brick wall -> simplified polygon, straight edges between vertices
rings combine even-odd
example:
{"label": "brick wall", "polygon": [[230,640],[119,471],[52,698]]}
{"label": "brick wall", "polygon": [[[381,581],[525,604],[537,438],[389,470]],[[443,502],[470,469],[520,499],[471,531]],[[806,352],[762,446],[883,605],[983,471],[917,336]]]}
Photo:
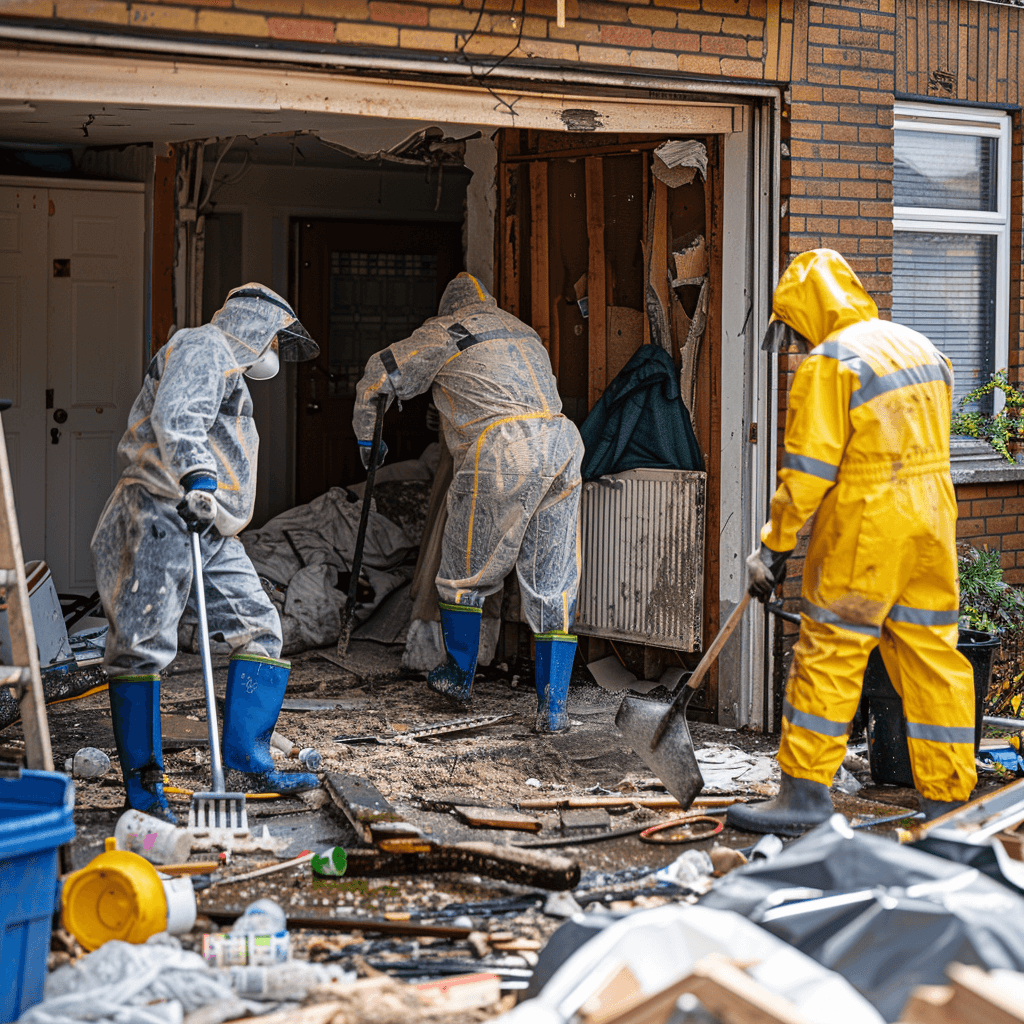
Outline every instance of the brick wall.
{"label": "brick wall", "polygon": [[961,485],[956,488],[959,514],[957,529],[957,538],[978,548],[1001,551],[1004,579],[1009,583],[1024,584],[1024,482],[1015,482]]}
{"label": "brick wall", "polygon": [[432,0],[424,4],[399,0],[155,0],[147,3],[89,0],[0,0],[0,17],[15,15],[122,26],[155,31],[392,48],[472,56],[498,56],[681,72],[688,74],[789,80],[794,51],[802,52],[804,0],[566,0],[566,25],[560,29],[555,22],[555,0],[487,0],[482,9],[480,0]]}

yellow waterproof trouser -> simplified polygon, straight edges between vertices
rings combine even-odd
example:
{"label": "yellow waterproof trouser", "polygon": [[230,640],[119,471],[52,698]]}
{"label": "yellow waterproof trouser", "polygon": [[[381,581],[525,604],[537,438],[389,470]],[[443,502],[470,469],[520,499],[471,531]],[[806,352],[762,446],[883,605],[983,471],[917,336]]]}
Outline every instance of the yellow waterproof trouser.
{"label": "yellow waterproof trouser", "polygon": [[920,471],[878,483],[845,473],[818,509],[803,573],[801,629],[788,680],[778,761],[784,773],[829,785],[842,762],[851,722],[858,707],[868,655],[877,643],[893,685],[903,699],[915,786],[926,799],[967,801],[976,782],[974,759],[975,694],[971,664],[957,651],[958,589],[955,544],[956,505],[948,473]]}

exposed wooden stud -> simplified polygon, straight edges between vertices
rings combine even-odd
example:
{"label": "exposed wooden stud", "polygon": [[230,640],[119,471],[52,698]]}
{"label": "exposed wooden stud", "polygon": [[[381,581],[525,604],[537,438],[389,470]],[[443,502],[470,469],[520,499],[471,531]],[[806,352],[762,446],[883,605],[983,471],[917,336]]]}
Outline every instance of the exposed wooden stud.
{"label": "exposed wooden stud", "polygon": [[176,235],[175,228],[175,153],[173,145],[166,156],[154,156],[151,287],[150,354],[155,354],[166,342],[175,319],[173,291]]}
{"label": "exposed wooden stud", "polygon": [[[668,207],[669,203],[668,186],[656,177],[654,181],[655,195],[655,208],[653,237],[650,244],[653,246],[650,275],[650,282],[667,317],[670,306],[670,299],[668,279],[669,240],[668,235]],[[670,354],[675,355],[674,351],[670,350]]]}
{"label": "exposed wooden stud", "polygon": [[519,263],[521,242],[520,235],[520,220],[518,212],[518,198],[519,170],[517,166],[506,166],[502,169],[501,178],[502,191],[500,197],[503,217],[502,234],[502,245],[503,249],[501,283],[501,307],[516,316],[520,313]]}
{"label": "exposed wooden stud", "polygon": [[[647,247],[650,243],[650,239],[646,237],[648,221],[648,210],[650,198],[650,187],[651,178],[650,169],[652,154],[646,151],[642,155],[642,177],[641,184],[642,206],[642,224],[645,235],[643,242],[644,266],[647,267]],[[643,344],[649,344],[651,340],[650,331],[650,324],[648,316],[644,314],[643,321]]]}
{"label": "exposed wooden stud", "polygon": [[530,206],[531,212],[530,276],[531,298],[531,325],[551,354],[551,325],[552,321],[549,289],[548,171],[548,162],[534,162],[529,165]]}
{"label": "exposed wooden stud", "polygon": [[606,382],[606,265],[604,231],[604,186],[602,157],[587,157],[585,165],[586,180],[587,224],[589,252],[588,269],[588,307],[589,371],[588,408],[592,408],[603,392]]}

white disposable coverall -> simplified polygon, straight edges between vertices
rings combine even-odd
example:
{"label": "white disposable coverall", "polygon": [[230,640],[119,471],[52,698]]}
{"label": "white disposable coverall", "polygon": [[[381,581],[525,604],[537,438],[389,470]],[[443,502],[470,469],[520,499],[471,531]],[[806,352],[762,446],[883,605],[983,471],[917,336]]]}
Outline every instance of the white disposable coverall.
{"label": "white disposable coverall", "polygon": [[[175,507],[185,493],[180,480],[197,470],[217,478],[215,527],[200,535],[210,635],[226,642],[236,651],[278,659],[281,649],[281,622],[236,534],[246,526],[253,511],[258,444],[250,394],[243,375],[283,328],[295,321],[283,308],[255,297],[229,297],[208,325],[176,332],[151,361],[118,450],[124,471],[102,513],[91,543],[99,592],[110,623],[104,666],[112,676],[157,674],[176,656],[178,622],[191,598],[192,568],[187,530]],[[261,290],[280,299],[261,285],[249,284],[237,290]]]}
{"label": "white disposable coverall", "polygon": [[438,313],[406,339],[370,357],[358,387],[353,421],[356,437],[363,442],[372,438],[375,418],[374,399],[382,391],[391,398],[409,399],[430,388],[455,465],[437,584],[441,602],[480,608],[515,565],[521,588],[525,615],[534,633],[570,632],[575,615],[580,553],[578,517],[583,446],[577,427],[561,413],[561,403],[547,352],[535,331],[501,308],[474,276],[462,273],[447,286]]}

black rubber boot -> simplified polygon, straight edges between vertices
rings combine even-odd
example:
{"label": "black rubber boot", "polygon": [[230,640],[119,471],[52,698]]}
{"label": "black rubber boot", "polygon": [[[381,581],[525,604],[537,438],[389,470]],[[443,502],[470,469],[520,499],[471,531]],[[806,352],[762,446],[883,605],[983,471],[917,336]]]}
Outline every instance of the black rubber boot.
{"label": "black rubber boot", "polygon": [[779,794],[770,801],[754,804],[735,804],[729,807],[726,818],[729,827],[748,833],[773,833],[778,835],[793,836],[799,835],[828,820],[834,812],[829,788],[824,784],[804,779],[792,777],[782,773]]}
{"label": "black rubber boot", "polygon": [[964,801],[938,801],[929,799],[918,794],[918,798],[919,810],[923,812],[925,816],[925,821],[931,821],[964,805]]}

